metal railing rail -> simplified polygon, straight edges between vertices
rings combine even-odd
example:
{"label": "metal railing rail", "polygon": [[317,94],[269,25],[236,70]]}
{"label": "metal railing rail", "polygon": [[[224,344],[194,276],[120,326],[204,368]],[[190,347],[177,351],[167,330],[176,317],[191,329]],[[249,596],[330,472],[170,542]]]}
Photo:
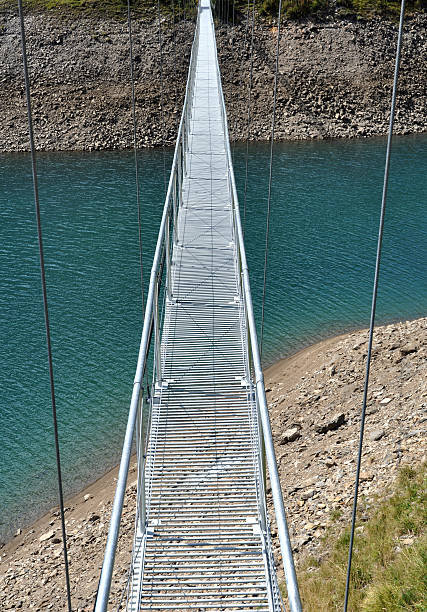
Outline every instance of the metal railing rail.
{"label": "metal railing rail", "polygon": [[228,129],[227,117],[217,54],[216,55],[216,66],[221,96],[221,112],[224,124],[224,141],[228,162],[228,175],[230,195],[232,199],[234,215],[233,219],[237,243],[241,285],[247,318],[250,348],[250,357],[252,361],[255,378],[255,391],[258,414],[261,422],[266,461],[268,468],[281,551],[286,582],[289,604],[292,612],[301,612],[302,608],[299,592],[286,516],[278,471],[268,410],[255,321],[244,241],[240,215],[238,198],[233,168]]}
{"label": "metal railing rail", "polygon": [[[166,197],[151,271],[139,352],[120,464],[106,545],[94,610],[96,612],[103,612],[107,610],[125,493],[134,436],[137,420],[143,418],[142,412],[143,380],[151,343],[153,324],[155,329],[155,374],[161,381],[160,338],[158,323],[158,306],[161,263],[166,251],[166,290],[170,296],[170,263],[168,242],[170,238],[170,227],[174,231],[176,217],[181,197],[182,176],[185,171],[185,152],[187,148],[189,125],[189,101],[192,97],[199,36],[199,20],[198,18],[192,47],[183,110],[181,117]],[[140,508],[139,527],[145,529],[144,509],[145,505],[145,486],[142,481],[139,488]],[[141,436],[137,435],[137,444]]]}

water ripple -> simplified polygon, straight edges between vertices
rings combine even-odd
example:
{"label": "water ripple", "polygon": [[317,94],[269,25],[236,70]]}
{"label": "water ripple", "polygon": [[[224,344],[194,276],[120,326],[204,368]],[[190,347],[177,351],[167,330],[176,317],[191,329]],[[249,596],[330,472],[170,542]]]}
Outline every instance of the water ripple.
{"label": "water ripple", "polygon": [[[68,154],[39,155],[40,192],[62,457],[67,495],[117,462],[128,408],[141,328],[138,239],[132,153]],[[275,147],[264,357],[266,364],[324,336],[368,324],[381,190],[385,140],[303,143],[288,143]],[[38,260],[29,159],[26,155],[0,155],[0,332],[2,337],[0,463],[0,538],[25,520],[56,503],[55,463]],[[380,321],[425,315],[427,303],[427,267],[425,244],[425,189],[423,167],[427,146],[427,137],[395,139],[378,306]],[[250,147],[246,239],[256,314],[260,312],[269,147],[263,144]],[[141,153],[145,278],[150,266],[162,208],[163,191],[161,151]],[[235,165],[238,187],[243,190],[245,147],[235,147]]]}

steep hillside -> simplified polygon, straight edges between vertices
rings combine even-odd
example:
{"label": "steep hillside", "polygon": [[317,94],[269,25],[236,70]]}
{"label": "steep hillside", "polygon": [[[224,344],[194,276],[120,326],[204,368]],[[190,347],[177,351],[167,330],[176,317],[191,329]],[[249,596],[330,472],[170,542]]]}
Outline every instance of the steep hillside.
{"label": "steep hillside", "polygon": [[[396,22],[376,17],[368,20],[328,15],[310,20],[284,22],[280,48],[280,66],[276,138],[289,139],[369,136],[386,133],[397,29]],[[57,12],[30,12],[26,19],[36,141],[40,150],[83,150],[128,148],[132,145],[128,36],[126,23],[104,15],[92,16],[85,11],[72,16],[65,10]],[[133,22],[138,134],[139,146],[144,147],[174,142],[184,94],[187,68],[194,25],[189,21],[182,21],[173,28],[171,14],[162,16],[162,64],[161,68],[157,22],[138,19]],[[16,10],[3,7],[0,17],[0,106],[2,117],[0,128],[0,151],[20,151],[28,149],[19,30]],[[427,16],[420,13],[407,18],[405,27],[396,124],[396,133],[413,133],[426,131],[427,38],[426,34]],[[246,139],[247,97],[251,57],[244,17],[236,26],[219,24],[217,28],[219,55],[232,139]],[[259,18],[255,30],[253,83],[250,139],[267,140],[270,132],[276,27]]]}

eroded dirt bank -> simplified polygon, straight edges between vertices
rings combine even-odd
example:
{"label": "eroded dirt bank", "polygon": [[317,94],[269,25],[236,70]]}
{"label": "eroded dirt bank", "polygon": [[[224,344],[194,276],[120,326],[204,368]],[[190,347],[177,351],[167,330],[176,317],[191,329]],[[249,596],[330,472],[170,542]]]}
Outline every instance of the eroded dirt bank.
{"label": "eroded dirt bank", "polygon": [[[397,30],[397,25],[377,18],[370,21],[342,19],[332,16],[321,22],[285,22],[281,36],[276,139],[294,139],[367,136],[385,133],[387,128]],[[26,17],[36,143],[40,150],[87,150],[128,148],[132,146],[128,37],[127,24],[103,18],[63,18],[50,14],[31,14]],[[157,25],[136,21],[133,26],[137,109],[137,137],[139,147],[157,146],[163,142],[173,144],[182,104],[193,29],[193,23],[183,21],[173,30],[165,18],[162,24],[162,65],[161,69]],[[14,14],[2,12],[0,16],[0,151],[20,151],[28,149],[18,18]],[[406,19],[395,133],[413,133],[426,131],[427,35],[427,16],[421,14]],[[245,139],[247,132],[247,96],[250,68],[250,38],[244,20],[236,27],[222,25],[217,28],[218,47],[232,139]],[[267,140],[270,134],[276,28],[260,22],[255,29],[251,122],[250,139]]]}

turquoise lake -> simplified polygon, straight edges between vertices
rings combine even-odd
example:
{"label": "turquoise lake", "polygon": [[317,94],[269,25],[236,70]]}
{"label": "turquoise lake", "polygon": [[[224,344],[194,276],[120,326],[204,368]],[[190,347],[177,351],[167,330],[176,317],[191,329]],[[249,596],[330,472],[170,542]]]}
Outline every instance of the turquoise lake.
{"label": "turquoise lake", "polygon": [[[133,159],[133,152],[39,154],[38,163],[58,413],[65,491],[68,495],[94,480],[118,461],[128,409],[141,331],[138,236]],[[364,140],[287,143],[275,145],[264,346],[265,366],[320,339],[351,329],[368,327],[385,155],[385,139]],[[56,504],[56,473],[30,162],[28,155],[0,154],[0,335],[1,339],[0,539],[4,539],[19,526]],[[426,188],[427,135],[394,138],[378,302],[378,323],[426,316],[427,311]],[[245,235],[255,309],[259,319],[261,308],[269,144],[257,144],[249,147]],[[164,199],[162,151],[140,152],[145,276],[147,280]],[[245,146],[234,147],[235,171],[243,208]],[[172,150],[165,151],[167,166],[171,162]]]}

